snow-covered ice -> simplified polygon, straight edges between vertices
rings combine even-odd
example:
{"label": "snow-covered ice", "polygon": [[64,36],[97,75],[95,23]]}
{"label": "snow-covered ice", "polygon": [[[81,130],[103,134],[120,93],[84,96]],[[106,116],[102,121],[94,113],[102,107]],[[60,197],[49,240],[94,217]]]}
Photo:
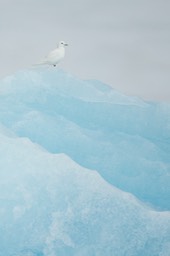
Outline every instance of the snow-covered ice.
{"label": "snow-covered ice", "polygon": [[0,81],[0,198],[0,256],[61,256],[65,255],[98,256],[132,256],[148,256],[153,255],[168,256],[170,252],[170,174],[170,143],[170,105],[162,103],[146,102],[134,97],[128,97],[116,91],[109,86],[97,81],[81,81],[73,76],[61,70],[40,68],[21,71]]}

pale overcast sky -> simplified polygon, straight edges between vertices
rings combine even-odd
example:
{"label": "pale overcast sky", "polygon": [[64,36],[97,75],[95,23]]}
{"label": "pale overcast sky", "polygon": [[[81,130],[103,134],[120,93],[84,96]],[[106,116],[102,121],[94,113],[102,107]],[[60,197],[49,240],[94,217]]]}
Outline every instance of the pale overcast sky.
{"label": "pale overcast sky", "polygon": [[58,41],[63,40],[69,43],[64,61],[60,66],[65,70],[73,74],[81,79],[97,79],[109,84],[116,89],[126,94],[139,96],[146,99],[153,100],[170,101],[170,0],[57,0],[0,0],[0,40],[1,44],[0,57],[0,78],[19,70],[26,68],[37,62],[51,50],[55,48]]}

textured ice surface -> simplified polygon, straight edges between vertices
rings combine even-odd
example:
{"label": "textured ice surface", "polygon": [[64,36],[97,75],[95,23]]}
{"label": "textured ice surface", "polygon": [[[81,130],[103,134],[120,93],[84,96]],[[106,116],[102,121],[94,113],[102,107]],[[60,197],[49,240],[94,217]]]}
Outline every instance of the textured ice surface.
{"label": "textured ice surface", "polygon": [[128,97],[97,81],[81,81],[60,70],[52,69],[37,69],[18,72],[0,82],[0,227],[0,256],[61,256],[65,255],[88,256],[129,256],[133,255],[140,256],[169,256],[170,252],[170,185],[170,106],[166,104],[144,102],[137,98]]}

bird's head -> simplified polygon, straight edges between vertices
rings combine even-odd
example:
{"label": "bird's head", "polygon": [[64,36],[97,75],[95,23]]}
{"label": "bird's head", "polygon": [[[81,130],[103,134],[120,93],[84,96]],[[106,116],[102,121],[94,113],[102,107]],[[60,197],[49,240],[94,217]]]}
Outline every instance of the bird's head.
{"label": "bird's head", "polygon": [[63,41],[60,41],[59,43],[59,47],[69,46],[68,45],[68,44]]}

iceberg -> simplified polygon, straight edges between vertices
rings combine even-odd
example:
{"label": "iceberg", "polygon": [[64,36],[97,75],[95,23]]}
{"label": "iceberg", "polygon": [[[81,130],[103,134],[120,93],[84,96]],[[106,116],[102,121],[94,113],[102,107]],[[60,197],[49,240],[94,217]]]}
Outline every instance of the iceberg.
{"label": "iceberg", "polygon": [[132,256],[148,256],[152,255],[168,256],[170,252],[170,163],[170,105],[163,103],[147,102],[135,97],[126,96],[100,81],[90,80],[83,81],[59,69],[36,68],[20,71],[0,81],[0,198],[0,256],[61,256],[65,255],[98,256]]}

